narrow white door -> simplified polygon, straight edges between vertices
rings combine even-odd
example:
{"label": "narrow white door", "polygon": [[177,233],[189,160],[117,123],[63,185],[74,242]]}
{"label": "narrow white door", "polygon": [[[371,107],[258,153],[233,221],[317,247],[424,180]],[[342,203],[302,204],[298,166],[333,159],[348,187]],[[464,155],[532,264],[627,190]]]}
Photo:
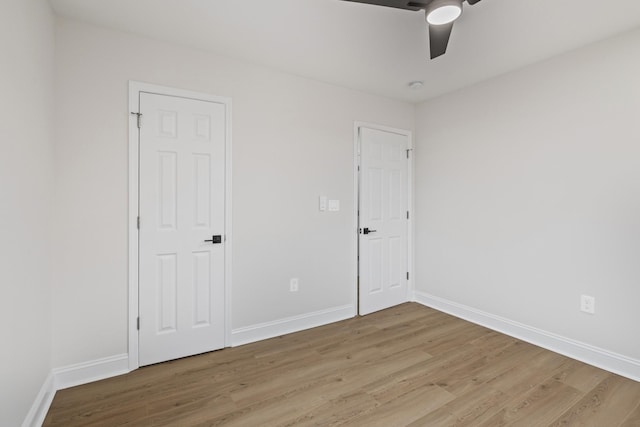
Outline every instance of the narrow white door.
{"label": "narrow white door", "polygon": [[408,298],[408,155],[409,135],[365,127],[359,127],[360,158],[359,221],[359,314],[366,314],[406,302]]}
{"label": "narrow white door", "polygon": [[149,93],[140,93],[141,124],[140,129],[139,208],[140,221],[139,242],[139,362],[142,366],[222,348],[225,334],[224,272],[225,152],[225,104]]}

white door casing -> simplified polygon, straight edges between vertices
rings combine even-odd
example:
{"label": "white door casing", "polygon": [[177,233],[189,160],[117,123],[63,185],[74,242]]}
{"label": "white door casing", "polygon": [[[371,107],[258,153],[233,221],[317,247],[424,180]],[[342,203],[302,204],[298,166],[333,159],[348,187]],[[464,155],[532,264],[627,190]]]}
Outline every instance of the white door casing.
{"label": "white door casing", "polygon": [[[229,285],[228,268],[229,245],[228,203],[229,125],[229,100],[205,96],[201,100],[192,93],[155,87],[148,90],[138,84],[138,111],[141,115],[139,134],[138,205],[139,226],[137,256],[139,325],[136,360],[130,355],[130,369],[137,367],[223,348],[228,331],[227,289]],[[136,340],[130,339],[130,353]]]}
{"label": "white door casing", "polygon": [[358,128],[359,160],[359,313],[363,315],[406,302],[409,298],[409,162],[410,136],[407,132],[364,126]]}

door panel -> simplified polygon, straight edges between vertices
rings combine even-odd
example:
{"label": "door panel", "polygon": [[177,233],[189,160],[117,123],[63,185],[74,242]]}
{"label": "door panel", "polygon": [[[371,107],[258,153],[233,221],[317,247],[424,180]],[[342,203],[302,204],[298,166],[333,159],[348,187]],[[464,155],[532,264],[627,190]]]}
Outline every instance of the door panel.
{"label": "door panel", "polygon": [[359,210],[359,276],[360,314],[366,314],[406,302],[408,298],[408,221],[407,217],[408,205],[408,160],[406,154],[409,141],[407,135],[364,127],[359,128],[360,157]]}
{"label": "door panel", "polygon": [[139,252],[139,362],[141,366],[218,349],[224,347],[224,237],[220,243],[204,242],[224,233],[225,167],[225,104],[142,92],[140,96],[140,110],[143,119],[140,131],[139,207],[140,211]]}

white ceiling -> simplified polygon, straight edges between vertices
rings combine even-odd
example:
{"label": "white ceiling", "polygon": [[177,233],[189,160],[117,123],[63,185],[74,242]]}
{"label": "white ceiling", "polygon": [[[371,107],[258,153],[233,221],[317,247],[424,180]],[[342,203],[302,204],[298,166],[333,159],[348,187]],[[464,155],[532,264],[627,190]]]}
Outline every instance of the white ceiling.
{"label": "white ceiling", "polygon": [[[56,13],[110,28],[131,32],[210,51],[295,74],[363,91],[412,102],[418,102],[527,65],[569,50],[640,26],[640,0],[485,0],[473,6],[466,4],[462,17],[456,22],[446,55],[433,60],[428,59],[428,34],[423,13],[334,0],[50,0]],[[425,84],[421,90],[408,89],[407,82],[421,79]]]}

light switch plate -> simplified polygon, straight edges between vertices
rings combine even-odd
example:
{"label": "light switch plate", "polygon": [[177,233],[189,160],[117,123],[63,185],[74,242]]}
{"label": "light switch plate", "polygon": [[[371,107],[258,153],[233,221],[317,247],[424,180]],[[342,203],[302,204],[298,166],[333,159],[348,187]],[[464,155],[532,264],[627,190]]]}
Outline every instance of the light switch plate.
{"label": "light switch plate", "polygon": [[336,212],[340,210],[340,201],[338,200],[329,200],[328,205],[328,210],[332,212]]}
{"label": "light switch plate", "polygon": [[319,199],[319,210],[322,211],[326,211],[327,209],[327,196],[320,196]]}

